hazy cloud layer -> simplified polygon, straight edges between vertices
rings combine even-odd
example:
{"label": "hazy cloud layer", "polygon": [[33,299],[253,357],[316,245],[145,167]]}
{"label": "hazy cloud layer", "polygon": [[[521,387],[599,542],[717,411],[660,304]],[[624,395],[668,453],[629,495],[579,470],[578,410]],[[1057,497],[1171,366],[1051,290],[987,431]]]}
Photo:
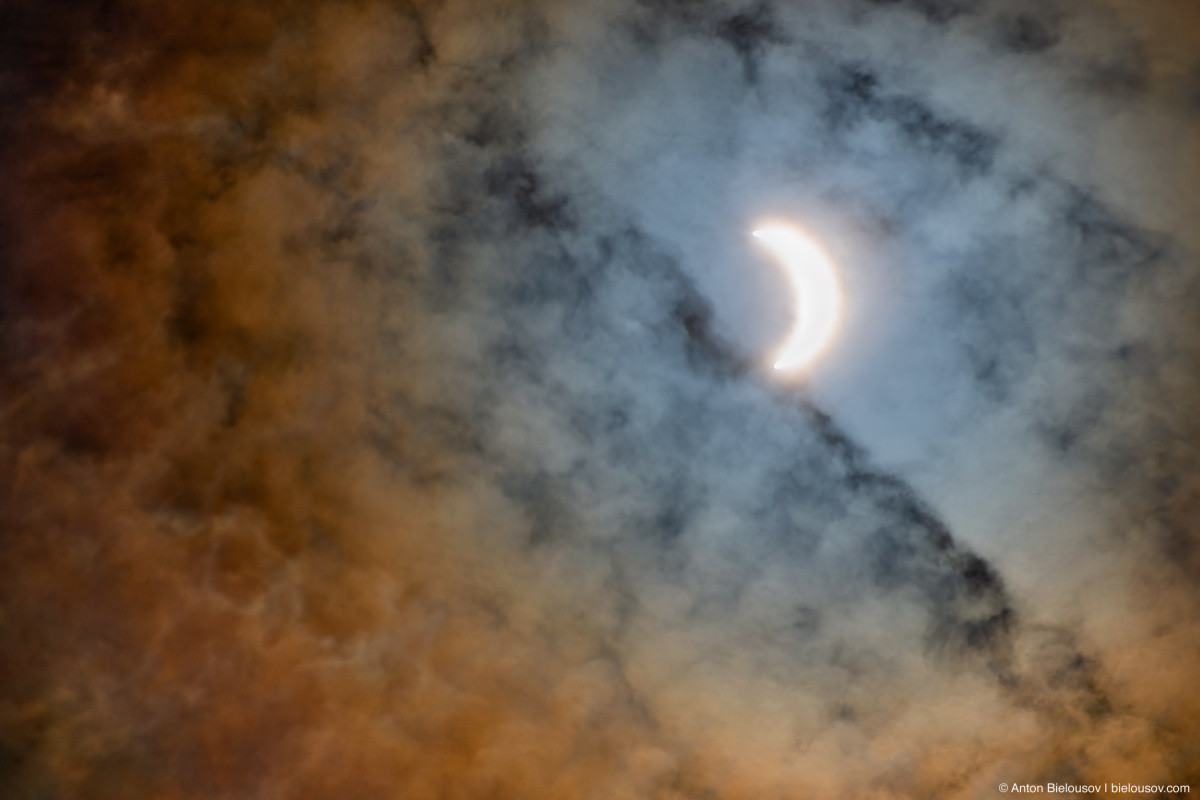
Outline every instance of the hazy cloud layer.
{"label": "hazy cloud layer", "polygon": [[[0,228],[3,407],[0,633],[0,793],[16,797],[300,797],[531,798],[993,797],[999,782],[1200,783],[1198,592],[1200,292],[1200,22],[1191,3],[1005,3],[971,0],[739,3],[645,2],[523,3],[8,4],[0,7]],[[773,267],[751,244],[749,228],[768,217],[805,225],[839,263],[848,303],[839,336],[809,379],[787,383],[763,366],[792,313]]]}

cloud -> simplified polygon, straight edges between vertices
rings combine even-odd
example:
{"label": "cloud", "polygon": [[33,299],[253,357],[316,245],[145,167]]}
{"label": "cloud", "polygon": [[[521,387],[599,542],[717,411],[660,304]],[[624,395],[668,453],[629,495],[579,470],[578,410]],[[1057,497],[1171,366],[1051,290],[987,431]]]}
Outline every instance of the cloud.
{"label": "cloud", "polygon": [[[598,3],[582,8],[529,4],[255,4],[230,10],[103,3],[61,14],[13,5],[2,64],[3,261],[4,480],[0,664],[0,785],[16,796],[558,797],[990,796],[999,781],[1195,782],[1195,525],[1194,334],[1196,190],[1182,176],[1197,157],[1185,4],[1011,6],[984,2]],[[766,215],[800,220],[840,262],[849,305],[840,339],[808,380],[783,384],[759,362],[788,317],[767,266],[753,261],[746,231]]]}

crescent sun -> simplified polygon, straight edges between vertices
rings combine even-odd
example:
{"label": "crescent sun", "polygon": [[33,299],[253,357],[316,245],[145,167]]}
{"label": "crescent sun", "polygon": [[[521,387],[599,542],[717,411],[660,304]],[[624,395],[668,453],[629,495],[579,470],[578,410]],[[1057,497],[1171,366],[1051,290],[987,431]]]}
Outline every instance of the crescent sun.
{"label": "crescent sun", "polygon": [[793,291],[796,311],[794,326],[777,350],[774,368],[780,371],[792,371],[808,365],[830,340],[839,319],[841,302],[841,294],[831,261],[813,241],[800,232],[787,226],[773,225],[753,231],[753,236],[759,239],[778,257]]}

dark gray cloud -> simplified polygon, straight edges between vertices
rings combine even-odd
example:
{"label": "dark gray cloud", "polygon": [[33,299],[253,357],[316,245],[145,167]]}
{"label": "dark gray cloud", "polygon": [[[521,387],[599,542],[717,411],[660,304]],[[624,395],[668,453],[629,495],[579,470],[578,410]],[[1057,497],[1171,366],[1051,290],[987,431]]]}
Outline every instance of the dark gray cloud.
{"label": "dark gray cloud", "polygon": [[[256,4],[221,10],[124,4],[6,8],[0,68],[3,144],[3,516],[0,663],[0,787],[15,796],[557,797],[991,797],[1000,781],[1195,783],[1197,531],[1197,234],[1194,10],[1182,3],[813,2],[803,3]],[[762,362],[792,312],[747,232],[761,218],[792,220],[819,237],[839,265],[848,303],[837,339],[808,377],[783,381]]]}

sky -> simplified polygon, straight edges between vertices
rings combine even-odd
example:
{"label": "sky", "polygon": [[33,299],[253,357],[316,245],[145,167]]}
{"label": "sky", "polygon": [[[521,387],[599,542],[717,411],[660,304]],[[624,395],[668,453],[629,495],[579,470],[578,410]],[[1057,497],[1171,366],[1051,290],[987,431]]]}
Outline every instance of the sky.
{"label": "sky", "polygon": [[[1200,786],[1200,18],[1195,0],[669,0],[155,3],[144,0],[0,0],[0,795],[15,798],[403,798],[410,800],[997,798],[1007,786],[1102,786],[1101,796],[1179,796],[1145,787]],[[769,366],[795,315],[786,275],[749,233],[772,221],[803,229],[835,263],[845,303],[834,338],[807,370],[783,375]]]}

